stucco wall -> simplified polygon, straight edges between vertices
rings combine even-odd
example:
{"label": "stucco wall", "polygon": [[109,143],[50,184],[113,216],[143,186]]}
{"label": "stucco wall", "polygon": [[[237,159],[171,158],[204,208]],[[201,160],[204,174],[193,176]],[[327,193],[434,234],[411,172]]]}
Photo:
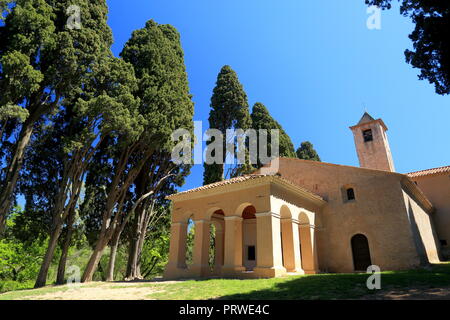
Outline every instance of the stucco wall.
{"label": "stucco wall", "polygon": [[403,191],[405,205],[413,236],[414,241],[419,257],[421,264],[426,264],[429,262],[439,262],[439,246],[437,242],[437,238],[430,215],[422,209],[414,199],[405,191]]}
{"label": "stucco wall", "polygon": [[[419,265],[420,261],[415,246],[404,203],[404,198],[400,182],[401,175],[381,171],[334,165],[294,159],[281,159],[279,171],[282,177],[300,185],[325,198],[327,204],[319,215],[320,223],[317,229],[319,265],[321,271],[336,272],[352,272],[354,268],[350,241],[353,235],[360,233],[368,237],[372,263],[378,265],[383,270],[405,269]],[[350,187],[354,188],[356,199],[352,201],[345,201],[345,190]]]}
{"label": "stucco wall", "polygon": [[224,191],[219,194],[212,193],[210,196],[207,192],[202,192],[202,197],[196,198],[196,194],[193,194],[190,199],[183,201],[175,201],[172,213],[172,218],[173,222],[186,221],[192,216],[193,220],[209,220],[213,212],[217,210],[223,210],[225,216],[230,216],[241,215],[244,208],[249,205],[253,205],[257,212],[266,212],[270,211],[270,199],[269,192],[270,186],[258,186],[256,187],[243,188],[242,190],[228,192]]}
{"label": "stucco wall", "polygon": [[434,224],[439,240],[447,240],[447,245],[441,246],[443,258],[450,259],[450,175],[445,174],[441,175],[430,175],[421,177],[413,178],[419,187],[435,207],[436,211],[433,215]]}
{"label": "stucco wall", "polygon": [[[385,130],[379,121],[374,121],[372,122],[363,124],[352,128],[352,131],[354,135],[354,139],[358,157],[361,167],[390,171],[395,171],[389,144]],[[363,136],[363,131],[367,130],[372,129],[373,141],[365,142]]]}

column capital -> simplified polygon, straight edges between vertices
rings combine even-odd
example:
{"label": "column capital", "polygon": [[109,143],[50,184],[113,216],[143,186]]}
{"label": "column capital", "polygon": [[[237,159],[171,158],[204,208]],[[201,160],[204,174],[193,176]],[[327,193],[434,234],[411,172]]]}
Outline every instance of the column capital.
{"label": "column capital", "polygon": [[244,219],[240,216],[226,216],[225,215],[224,220],[230,220],[230,221],[234,220],[238,221],[242,221]]}
{"label": "column capital", "polygon": [[210,223],[211,221],[203,219],[198,219],[200,220],[196,220],[192,221],[196,224],[199,223]]}
{"label": "column capital", "polygon": [[257,218],[262,217],[272,216],[273,217],[281,219],[279,218],[281,218],[279,214],[272,212],[268,211],[270,212],[256,213],[255,215]]}
{"label": "column capital", "polygon": [[280,219],[283,221],[281,222],[285,221],[289,221],[293,223],[294,224],[300,225],[300,224],[299,220],[289,217],[285,217]]}
{"label": "column capital", "polygon": [[308,223],[299,223],[299,227],[301,228],[305,228],[316,229],[316,226]]}
{"label": "column capital", "polygon": [[172,221],[171,226],[182,226],[186,225],[186,227],[188,223],[186,222],[173,222]]}

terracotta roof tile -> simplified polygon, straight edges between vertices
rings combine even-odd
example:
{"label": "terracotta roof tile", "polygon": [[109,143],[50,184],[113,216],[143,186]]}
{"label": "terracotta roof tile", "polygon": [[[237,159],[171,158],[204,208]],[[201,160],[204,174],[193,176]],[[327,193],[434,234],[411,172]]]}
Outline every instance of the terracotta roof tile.
{"label": "terracotta roof tile", "polygon": [[249,180],[257,179],[263,177],[267,176],[268,175],[256,174],[250,174],[252,175],[247,175],[229,179],[202,186],[192,189],[176,193],[176,195],[191,193],[204,190],[211,189],[225,185],[228,185],[243,182]]}
{"label": "terracotta roof tile", "polygon": [[446,166],[442,167],[436,168],[431,169],[423,170],[415,172],[409,173],[407,175],[412,178],[424,176],[441,174],[450,173],[450,166]]}
{"label": "terracotta roof tile", "polygon": [[217,182],[192,189],[176,193],[168,197],[176,196],[184,194],[188,194],[205,190],[216,188],[221,186],[235,184],[242,183],[246,181],[257,179],[270,176],[275,176],[279,180],[292,186],[311,196],[323,201],[324,199],[320,196],[288,180],[283,178],[277,174],[271,175],[273,174],[249,174],[251,175],[246,175],[230,179]]}

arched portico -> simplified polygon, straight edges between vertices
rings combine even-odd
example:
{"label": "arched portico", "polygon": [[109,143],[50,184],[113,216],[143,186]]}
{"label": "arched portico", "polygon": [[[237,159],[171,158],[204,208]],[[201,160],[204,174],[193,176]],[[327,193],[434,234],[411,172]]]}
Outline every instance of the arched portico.
{"label": "arched portico", "polygon": [[[281,199],[273,194],[270,187],[275,183],[279,183],[278,187],[287,188],[289,192],[298,191],[292,186],[280,181],[278,177],[264,176],[256,183],[252,182],[247,190],[239,190],[240,184],[219,192],[207,190],[194,195],[174,198],[174,208],[169,259],[165,274],[166,278],[221,276],[230,277],[276,277],[290,272],[297,273],[318,273],[317,252],[315,241],[315,212],[311,211],[311,207],[319,207],[324,201],[319,197],[301,190],[297,196],[308,196],[307,200],[315,203],[307,209],[294,204],[288,199]],[[190,267],[185,265],[186,223],[186,217],[193,212],[195,227],[194,254],[193,263]],[[214,252],[214,267],[210,266],[210,226],[215,225]]]}

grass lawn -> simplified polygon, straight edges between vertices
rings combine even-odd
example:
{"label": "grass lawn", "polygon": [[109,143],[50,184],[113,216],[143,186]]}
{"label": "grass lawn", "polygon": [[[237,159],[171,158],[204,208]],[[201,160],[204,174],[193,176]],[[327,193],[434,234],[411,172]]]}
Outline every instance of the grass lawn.
{"label": "grass lawn", "polygon": [[[368,290],[366,286],[367,274],[326,274],[284,277],[271,279],[245,280],[224,279],[192,280],[171,282],[97,283],[90,283],[72,291],[70,299],[90,299],[89,290],[96,292],[91,292],[92,298],[121,299],[122,295],[134,299],[185,299],[190,300],[203,299],[231,299],[236,300],[269,299],[354,299],[390,290],[407,290],[413,288],[421,290],[432,288],[445,288],[450,290],[450,263],[434,265],[430,268],[406,271],[381,272],[381,290]],[[67,286],[51,286],[39,289],[15,291],[0,295],[0,300],[21,299],[38,299],[44,295],[49,299],[67,299],[68,290]]]}

